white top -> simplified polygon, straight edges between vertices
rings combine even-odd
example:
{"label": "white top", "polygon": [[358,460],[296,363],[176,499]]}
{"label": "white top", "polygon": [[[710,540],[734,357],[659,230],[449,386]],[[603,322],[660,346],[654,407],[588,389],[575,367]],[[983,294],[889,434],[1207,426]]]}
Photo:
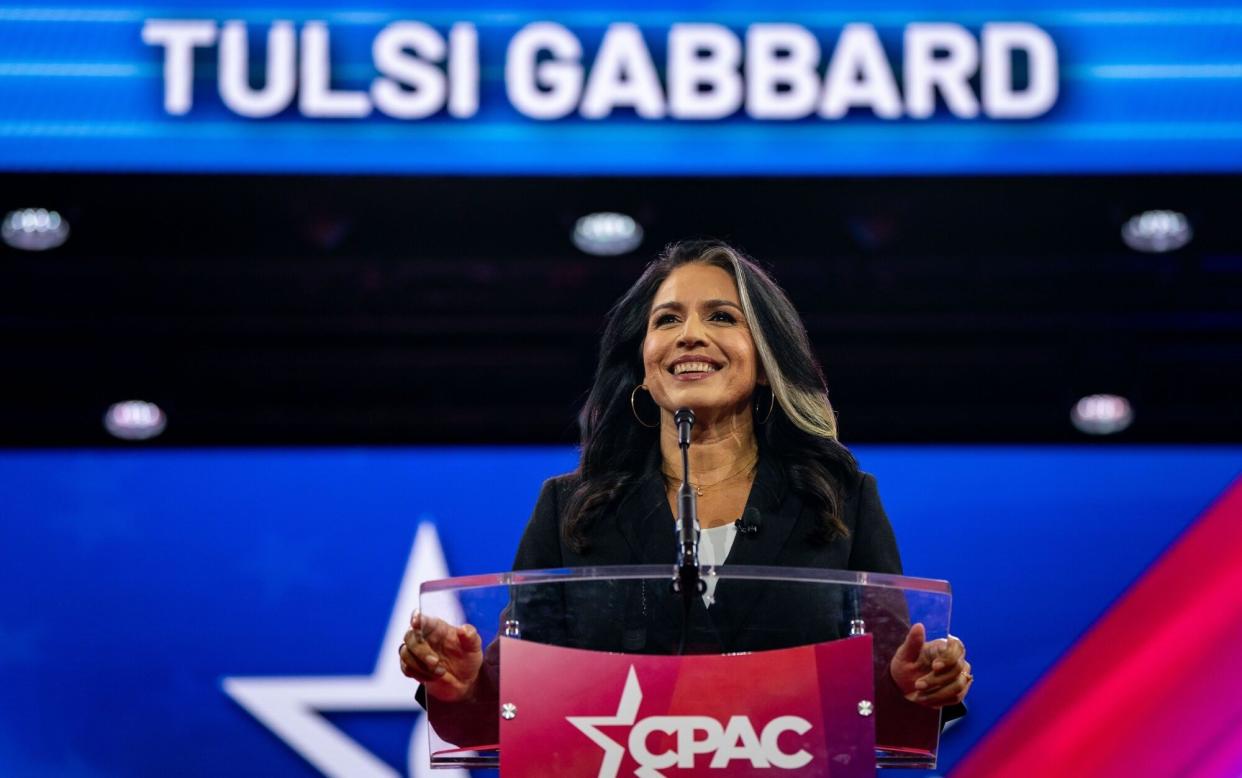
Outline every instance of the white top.
{"label": "white top", "polygon": [[[699,559],[701,566],[715,566],[723,563],[727,557],[737,536],[737,526],[733,523],[724,525],[700,531],[699,546]],[[705,605],[709,607],[714,603],[714,593],[717,581],[714,575],[705,578],[707,587],[703,596]]]}

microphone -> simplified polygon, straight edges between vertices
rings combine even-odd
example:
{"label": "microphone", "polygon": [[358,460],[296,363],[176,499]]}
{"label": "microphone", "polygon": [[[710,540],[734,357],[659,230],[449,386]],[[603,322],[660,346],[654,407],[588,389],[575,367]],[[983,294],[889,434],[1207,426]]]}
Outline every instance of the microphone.
{"label": "microphone", "polygon": [[683,450],[687,449],[690,444],[690,437],[691,429],[695,421],[695,415],[692,409],[683,407],[677,410],[674,415],[674,419],[678,430],[678,444]]}
{"label": "microphone", "polygon": [[673,414],[678,431],[678,444],[682,454],[683,480],[678,490],[677,503],[678,512],[677,521],[678,562],[676,578],[673,583],[674,589],[682,593],[688,608],[692,597],[705,591],[706,585],[699,575],[699,558],[698,554],[699,534],[696,495],[690,484],[688,450],[695,416],[691,408],[680,408]]}
{"label": "microphone", "polygon": [[761,517],[757,508],[751,507],[744,512],[742,517],[734,522],[738,534],[754,536],[758,534],[761,524]]}

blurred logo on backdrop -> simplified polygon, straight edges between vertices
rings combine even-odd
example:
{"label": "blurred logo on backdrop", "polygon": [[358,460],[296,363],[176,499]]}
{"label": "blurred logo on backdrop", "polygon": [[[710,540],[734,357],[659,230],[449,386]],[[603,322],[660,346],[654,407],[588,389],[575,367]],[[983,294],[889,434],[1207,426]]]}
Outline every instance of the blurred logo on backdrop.
{"label": "blurred logo on backdrop", "polygon": [[[325,775],[361,778],[396,778],[403,774],[326,719],[323,713],[392,713],[422,711],[414,698],[415,684],[401,673],[395,649],[403,638],[412,611],[418,607],[419,586],[425,581],[448,577],[448,568],[436,528],[429,522],[422,523],[417,531],[372,673],[366,676],[315,676],[225,677],[222,689],[268,729]],[[410,735],[406,774],[419,778],[430,778],[427,717],[420,715]],[[436,778],[468,778],[463,770],[436,770]],[[314,642],[307,642],[306,649],[313,650]]]}

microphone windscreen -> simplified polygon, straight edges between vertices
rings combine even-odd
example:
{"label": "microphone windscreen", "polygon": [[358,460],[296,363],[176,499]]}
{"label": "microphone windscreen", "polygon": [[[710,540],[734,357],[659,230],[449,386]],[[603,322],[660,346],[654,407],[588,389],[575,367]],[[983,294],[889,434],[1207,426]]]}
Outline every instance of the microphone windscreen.
{"label": "microphone windscreen", "polygon": [[754,506],[746,509],[742,517],[737,520],[736,524],[739,534],[754,534],[758,532],[761,524],[761,517],[759,511]]}

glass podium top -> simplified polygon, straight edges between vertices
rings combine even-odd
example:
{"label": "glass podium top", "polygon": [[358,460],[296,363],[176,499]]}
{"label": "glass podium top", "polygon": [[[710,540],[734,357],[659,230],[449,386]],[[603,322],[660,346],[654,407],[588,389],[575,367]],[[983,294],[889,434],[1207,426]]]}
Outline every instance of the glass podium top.
{"label": "glass podium top", "polygon": [[[663,565],[530,570],[444,579],[423,583],[420,592],[421,623],[432,641],[431,628],[472,624],[481,639],[483,662],[469,699],[442,699],[425,689],[419,692],[429,712],[432,765],[495,766],[502,760],[502,712],[501,687],[506,665],[500,645],[506,641],[615,655],[654,657],[724,656],[784,651],[868,636],[872,659],[867,682],[874,685],[875,763],[885,767],[934,767],[941,723],[940,711],[920,705],[892,679],[889,664],[916,624],[921,624],[928,641],[948,636],[952,595],[947,581],[854,571],[733,565],[702,568],[706,590],[687,599],[673,589],[674,569]],[[555,679],[557,667],[544,669]],[[527,651],[523,663],[534,662]]]}

